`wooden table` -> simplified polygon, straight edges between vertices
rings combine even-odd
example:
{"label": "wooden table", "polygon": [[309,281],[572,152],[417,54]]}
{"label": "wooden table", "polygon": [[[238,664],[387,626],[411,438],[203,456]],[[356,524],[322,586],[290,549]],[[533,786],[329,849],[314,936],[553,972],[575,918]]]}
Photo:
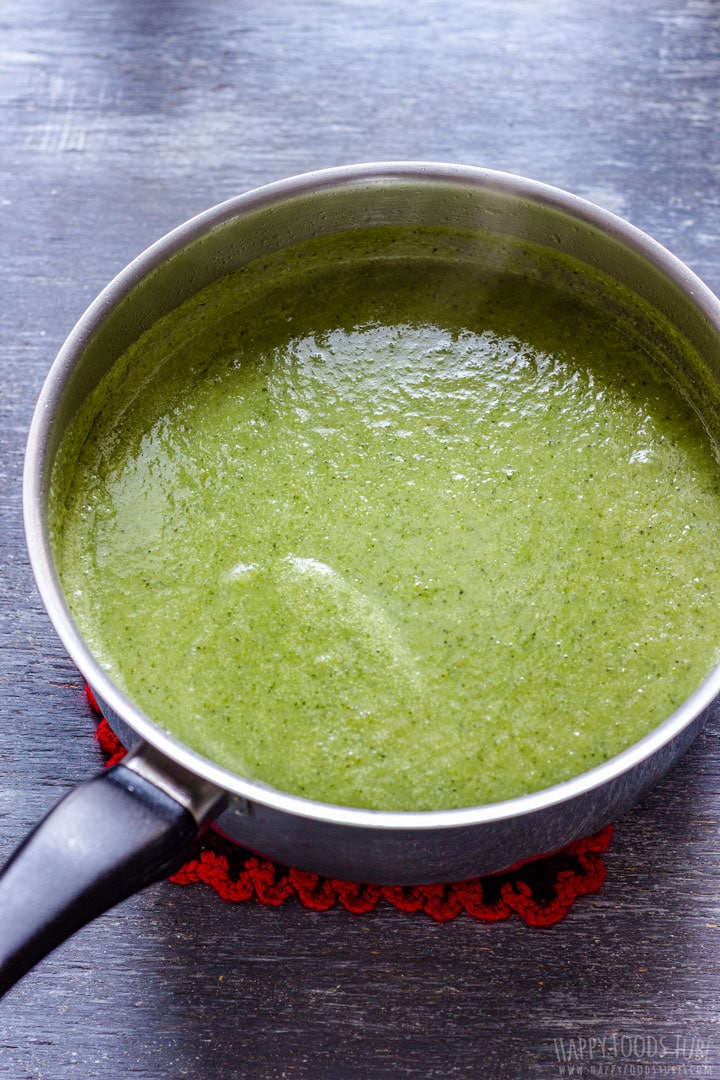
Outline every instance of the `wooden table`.
{"label": "wooden table", "polygon": [[[20,475],[27,427],[45,373],[72,323],[107,280],[151,241],[198,210],[265,181],[326,165],[393,158],[457,161],[523,173],[574,191],[621,213],[671,248],[717,291],[720,287],[720,10],[714,0],[636,0],[628,6],[601,0],[413,0],[294,0],[204,0],[6,0],[0,8],[0,291],[0,572],[1,578],[0,857],[4,858],[46,808],[101,761],[79,679],[56,639],[34,588],[23,541]],[[53,1080],[140,1077],[167,1080],[306,1080],[492,1080],[560,1077],[563,1064],[585,1065],[583,1075],[720,1076],[720,913],[718,906],[720,762],[715,721],[668,778],[617,826],[603,890],[577,902],[566,921],[549,930],[530,929],[516,920],[489,926],[464,916],[444,925],[384,908],[369,916],[223,903],[209,888],[157,885],[76,935],[0,1004],[0,1076]]]}

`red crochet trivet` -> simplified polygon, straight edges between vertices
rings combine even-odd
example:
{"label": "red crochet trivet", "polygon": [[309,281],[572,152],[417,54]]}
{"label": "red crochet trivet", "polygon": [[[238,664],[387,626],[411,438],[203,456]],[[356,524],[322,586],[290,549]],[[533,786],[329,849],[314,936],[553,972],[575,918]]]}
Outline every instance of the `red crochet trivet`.
{"label": "red crochet trivet", "polygon": [[[177,884],[206,883],[228,902],[253,900],[276,907],[293,897],[312,910],[325,911],[339,904],[356,915],[372,912],[381,900],[404,912],[422,912],[439,921],[447,921],[464,912],[485,922],[497,922],[515,914],[528,925],[545,928],[563,919],[578,896],[598,891],[607,876],[602,856],[611,841],[612,825],[597,833],[573,843],[560,851],[528,862],[502,873],[451,884],[438,884],[407,887],[358,884],[320,876],[309,872],[284,867],[251,854],[212,831],[205,834],[194,857],[169,879]],[[109,765],[119,762],[126,751],[100,712],[91,690],[87,688],[88,701],[98,716],[97,737]]]}

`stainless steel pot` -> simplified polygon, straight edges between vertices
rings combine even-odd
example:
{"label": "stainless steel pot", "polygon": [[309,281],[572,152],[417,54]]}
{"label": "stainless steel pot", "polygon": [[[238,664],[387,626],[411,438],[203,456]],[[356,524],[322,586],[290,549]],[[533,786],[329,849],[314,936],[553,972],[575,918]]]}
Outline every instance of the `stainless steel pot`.
{"label": "stainless steel pot", "polygon": [[330,169],[275,183],[217,206],[176,229],[144,252],[107,286],[76,325],[50,371],[35,412],[27,449],[24,495],[27,539],[39,590],[61,640],[94,691],[110,724],[133,752],[124,763],[77,788],[52,811],[8,863],[0,878],[0,993],[65,937],[126,895],[172,871],[200,832],[211,823],[238,843],[281,862],[340,878],[399,884],[457,880],[501,870],[519,860],[554,850],[618,817],[667,771],[697,734],[720,691],[719,667],[678,710],[645,738],[605,764],[555,787],[502,803],[440,812],[408,813],[374,812],[311,802],[238,776],[202,757],[163,731],[115,686],[88,649],[66,606],[48,541],[47,511],[51,470],[64,431],[85,398],[120,354],[159,318],[217,278],[258,257],[314,236],[379,223],[448,225],[527,240],[551,251],[566,253],[630,289],[671,327],[662,344],[699,409],[716,412],[720,379],[720,303],[684,265],[654,241],[615,216],[563,192],[523,178],[467,167],[419,163],[386,163]]}

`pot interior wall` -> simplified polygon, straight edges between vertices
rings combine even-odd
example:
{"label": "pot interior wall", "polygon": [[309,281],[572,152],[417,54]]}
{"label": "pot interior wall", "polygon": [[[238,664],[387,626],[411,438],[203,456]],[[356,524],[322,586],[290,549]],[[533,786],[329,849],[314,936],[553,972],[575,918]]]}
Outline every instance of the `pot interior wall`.
{"label": "pot interior wall", "polygon": [[48,451],[49,462],[53,460],[58,441],[82,400],[129,345],[158,320],[210,283],[258,258],[311,238],[373,225],[435,225],[493,235],[517,272],[549,275],[547,259],[539,270],[534,246],[560,257],[555,272],[567,283],[572,274],[567,257],[597,272],[582,283],[599,304],[609,304],[617,311],[618,297],[608,288],[614,281],[629,290],[623,299],[627,315],[659,346],[683,387],[702,411],[717,415],[720,362],[716,329],[681,286],[656,267],[648,258],[590,222],[575,217],[548,202],[534,201],[503,189],[428,180],[387,179],[381,183],[358,180],[345,185],[298,192],[278,202],[239,199],[201,217],[154,246],[109,287],[103,300],[76,327],[74,344],[79,356],[64,386]]}

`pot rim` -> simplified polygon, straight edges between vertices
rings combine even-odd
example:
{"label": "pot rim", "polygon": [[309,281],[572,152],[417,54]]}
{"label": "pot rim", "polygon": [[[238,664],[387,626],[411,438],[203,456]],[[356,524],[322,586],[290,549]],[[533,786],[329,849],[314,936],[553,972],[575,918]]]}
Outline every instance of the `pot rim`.
{"label": "pot rim", "polygon": [[109,312],[147,275],[182,249],[237,217],[279,202],[329,189],[407,183],[455,185],[489,190],[545,206],[593,227],[646,259],[690,298],[720,338],[720,302],[689,267],[658,242],[624,219],[582,198],[545,183],[514,174],[472,166],[423,161],[381,161],[314,170],[258,187],[212,206],[174,228],[141,252],[102,289],[71,330],[47,375],[36,406],[28,435],[23,482],[23,505],[26,539],[36,584],[51,621],[69,655],[99,698],[137,735],[176,764],[241,799],[303,818],[363,828],[412,831],[460,828],[530,815],[586,794],[621,777],[674,741],[720,694],[720,662],[680,707],[641,739],[607,761],[559,784],[500,802],[436,811],[381,811],[333,805],[290,794],[232,772],[199,754],[157,725],[120,690],[95,660],[69,611],[54,567],[42,494],[46,486],[48,445],[56,411],[64,386],[79,357]]}

